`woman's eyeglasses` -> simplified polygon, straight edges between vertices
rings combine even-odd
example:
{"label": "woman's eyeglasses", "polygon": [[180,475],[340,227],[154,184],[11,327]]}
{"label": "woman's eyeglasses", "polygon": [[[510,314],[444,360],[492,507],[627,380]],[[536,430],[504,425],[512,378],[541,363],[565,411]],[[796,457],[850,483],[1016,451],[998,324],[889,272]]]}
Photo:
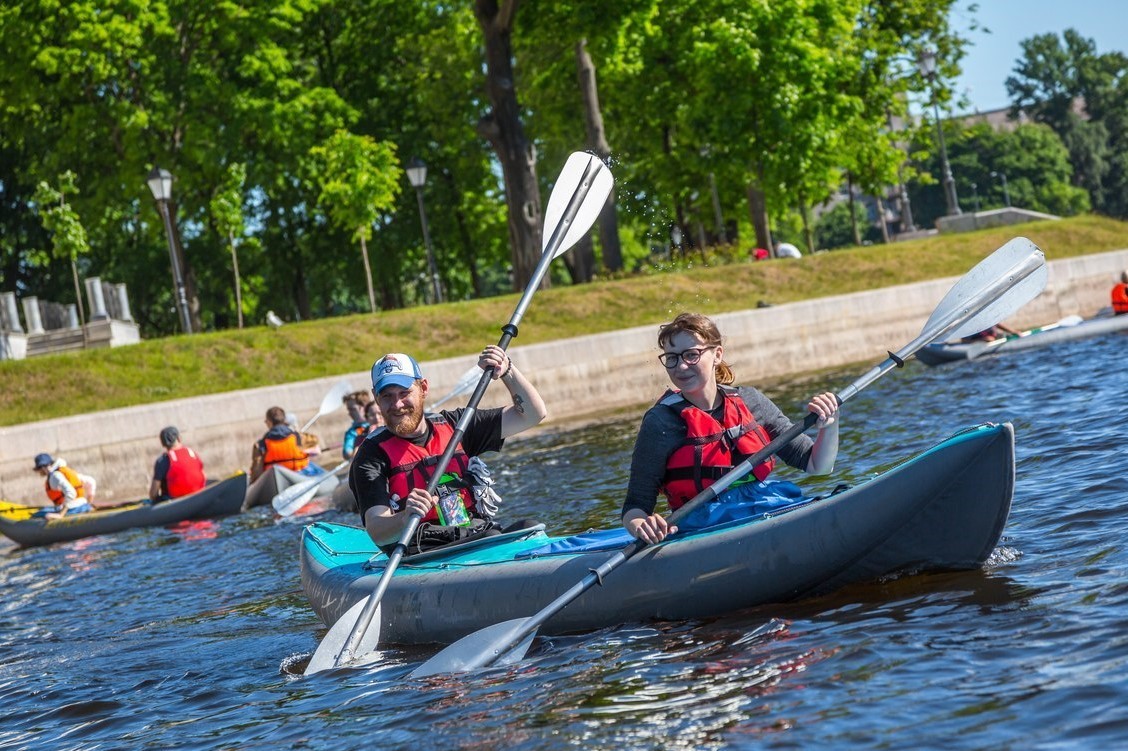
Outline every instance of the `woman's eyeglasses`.
{"label": "woman's eyeglasses", "polygon": [[714,347],[701,347],[699,348],[690,348],[678,353],[664,353],[658,356],[659,362],[667,369],[674,369],[678,364],[679,360],[683,361],[688,365],[694,365],[699,362],[704,352]]}

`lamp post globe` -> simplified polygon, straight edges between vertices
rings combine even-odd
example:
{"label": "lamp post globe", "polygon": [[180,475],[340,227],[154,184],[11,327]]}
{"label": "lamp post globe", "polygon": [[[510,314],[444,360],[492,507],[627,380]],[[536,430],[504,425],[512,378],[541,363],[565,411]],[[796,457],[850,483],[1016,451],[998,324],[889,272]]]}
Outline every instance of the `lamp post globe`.
{"label": "lamp post globe", "polygon": [[427,169],[426,164],[417,157],[413,157],[406,166],[406,171],[409,183],[415,188],[417,196],[420,217],[432,287],[432,291],[434,302],[442,302],[443,298],[441,286],[433,251],[425,210],[422,189],[426,181]]}
{"label": "lamp post globe", "polygon": [[171,199],[173,178],[172,173],[155,165],[147,177],[147,183],[157,203],[164,226],[169,248],[170,261],[175,292],[175,298],[182,331],[186,333],[193,333],[192,325],[180,260],[175,240],[169,203]]}

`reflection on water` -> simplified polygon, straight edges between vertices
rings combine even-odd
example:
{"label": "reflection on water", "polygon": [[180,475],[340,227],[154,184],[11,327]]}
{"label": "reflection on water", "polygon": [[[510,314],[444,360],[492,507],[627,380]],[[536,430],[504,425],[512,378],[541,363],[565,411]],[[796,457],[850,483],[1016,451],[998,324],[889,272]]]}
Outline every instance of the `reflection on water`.
{"label": "reflection on water", "polygon": [[[1121,745],[1128,732],[1128,553],[1124,490],[1128,453],[1119,449],[1128,382],[1119,364],[1127,336],[1060,345],[1023,355],[928,369],[913,363],[865,390],[845,406],[840,465],[832,477],[814,482],[783,472],[815,493],[863,479],[973,423],[1010,420],[1017,427],[1017,492],[1002,543],[983,571],[886,578],[797,603],[764,606],[705,621],[623,625],[593,633],[541,640],[519,664],[474,675],[408,680],[405,675],[431,652],[388,648],[371,667],[294,678],[325,631],[301,593],[296,561],[300,523],[276,524],[266,510],[175,529],[144,529],[41,549],[0,548],[0,700],[7,711],[0,729],[0,747],[17,749],[170,748],[359,748],[561,749],[586,748],[1090,748]],[[641,406],[572,430],[562,426],[516,442],[491,461],[507,518],[534,517],[561,533],[615,522]],[[783,409],[798,416],[812,391],[845,386],[867,366],[770,392]]]}

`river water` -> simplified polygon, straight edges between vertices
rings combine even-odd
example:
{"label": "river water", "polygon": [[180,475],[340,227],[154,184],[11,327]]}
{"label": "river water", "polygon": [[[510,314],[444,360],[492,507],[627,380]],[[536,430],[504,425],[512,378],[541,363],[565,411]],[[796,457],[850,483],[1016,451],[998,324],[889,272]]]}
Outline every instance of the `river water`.
{"label": "river water", "polygon": [[[517,667],[416,681],[403,678],[429,652],[388,650],[376,666],[294,677],[325,631],[300,592],[297,554],[301,523],[276,523],[264,510],[212,522],[144,530],[24,551],[0,542],[0,749],[634,749],[870,748],[1001,749],[1088,749],[1128,745],[1128,486],[1128,454],[1120,446],[1128,385],[1121,362],[1128,337],[1119,335],[982,361],[929,369],[915,362],[886,376],[845,405],[839,465],[831,479],[804,486],[816,493],[838,482],[855,482],[974,423],[1011,421],[1016,427],[1018,466],[1014,505],[999,548],[982,571],[914,576],[855,586],[818,599],[762,607],[707,621],[634,624],[550,641]],[[534,516],[559,533],[606,525],[616,517],[641,407],[586,426],[561,426],[515,443],[490,462],[511,516]],[[842,388],[869,366],[769,391],[787,413],[799,416],[809,391]],[[353,523],[353,517],[327,515],[320,518]]]}

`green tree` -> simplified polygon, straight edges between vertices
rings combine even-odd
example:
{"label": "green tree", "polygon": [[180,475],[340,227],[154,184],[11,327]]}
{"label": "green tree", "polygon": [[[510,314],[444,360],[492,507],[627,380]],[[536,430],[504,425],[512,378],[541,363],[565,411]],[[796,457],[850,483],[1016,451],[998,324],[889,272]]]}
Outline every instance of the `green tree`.
{"label": "green tree", "polygon": [[[88,253],[89,245],[87,234],[78,215],[66,200],[66,194],[77,194],[76,175],[68,170],[59,176],[57,189],[44,182],[39,184],[33,197],[44,227],[51,234],[53,258],[69,260],[71,270],[78,315],[85,335],[85,319],[78,268],[78,258]],[[46,263],[44,258],[34,259]]]}
{"label": "green tree", "polygon": [[378,143],[369,137],[355,135],[342,130],[336,132],[325,144],[312,149],[314,179],[320,187],[318,202],[334,223],[343,229],[352,232],[361,245],[371,312],[377,311],[367,244],[372,235],[372,228],[383,212],[393,205],[400,190],[402,174],[395,155],[395,147],[387,143]]}
{"label": "green tree", "polygon": [[243,191],[246,178],[246,166],[241,163],[233,163],[228,166],[225,180],[216,190],[209,204],[213,222],[219,235],[226,240],[230,248],[234,282],[235,304],[238,328],[243,329],[242,287],[240,278],[237,247],[237,239],[241,238],[245,231],[245,223],[243,211]]}
{"label": "green tree", "polygon": [[1095,208],[1115,216],[1128,216],[1128,156],[1128,58],[1121,52],[1098,54],[1095,43],[1073,29],[1066,29],[1060,38],[1055,34],[1040,34],[1022,42],[1023,57],[1016,62],[1014,74],[1006,79],[1007,91],[1012,100],[1012,113],[1027,112],[1037,121],[1049,125],[1067,146],[1074,171],[1073,182],[1086,189]]}

